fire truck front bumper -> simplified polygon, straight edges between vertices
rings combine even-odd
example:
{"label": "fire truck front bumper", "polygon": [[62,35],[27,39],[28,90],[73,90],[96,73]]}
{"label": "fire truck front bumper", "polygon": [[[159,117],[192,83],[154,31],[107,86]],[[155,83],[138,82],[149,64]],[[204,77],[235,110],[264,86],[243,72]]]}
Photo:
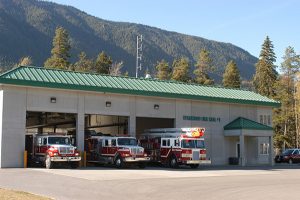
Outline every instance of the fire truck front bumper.
{"label": "fire truck front bumper", "polygon": [[51,161],[56,162],[72,162],[81,161],[81,157],[79,156],[70,156],[66,157],[68,156],[64,157],[60,156],[54,156],[56,157],[51,157]]}
{"label": "fire truck front bumper", "polygon": [[124,160],[124,162],[149,162],[150,161],[150,157],[144,157],[140,158],[136,157],[125,157]]}
{"label": "fire truck front bumper", "polygon": [[202,165],[211,164],[211,160],[189,160],[185,162],[187,163],[185,164],[198,164]]}

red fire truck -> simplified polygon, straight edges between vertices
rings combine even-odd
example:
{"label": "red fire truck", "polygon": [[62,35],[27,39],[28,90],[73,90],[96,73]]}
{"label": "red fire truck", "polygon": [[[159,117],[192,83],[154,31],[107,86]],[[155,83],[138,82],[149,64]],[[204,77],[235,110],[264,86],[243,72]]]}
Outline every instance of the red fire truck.
{"label": "red fire truck", "polygon": [[92,136],[87,139],[87,148],[88,162],[91,162],[103,164],[114,164],[118,168],[122,168],[126,164],[130,164],[128,163],[135,164],[141,168],[145,168],[146,164],[150,159],[144,151],[144,147],[138,146],[136,138],[132,137],[124,137],[102,136]]}
{"label": "red fire truck", "polygon": [[76,149],[71,143],[71,139],[70,136],[60,135],[51,135],[42,134],[38,135],[34,135],[34,137],[30,137],[33,141],[32,150],[29,150],[29,157],[32,162],[36,163],[40,163],[44,165],[48,169],[53,168],[55,163],[68,164],[73,168],[77,168],[81,159],[79,152]]}
{"label": "red fire truck", "polygon": [[204,142],[204,137],[205,128],[166,128],[164,129],[151,129],[145,130],[141,136],[140,141],[141,145],[145,148],[145,152],[150,155],[151,161],[155,162],[159,162],[163,164],[172,168],[176,168],[180,165],[188,165],[192,168],[197,168],[201,164],[211,164],[211,161],[206,158],[206,150]]}

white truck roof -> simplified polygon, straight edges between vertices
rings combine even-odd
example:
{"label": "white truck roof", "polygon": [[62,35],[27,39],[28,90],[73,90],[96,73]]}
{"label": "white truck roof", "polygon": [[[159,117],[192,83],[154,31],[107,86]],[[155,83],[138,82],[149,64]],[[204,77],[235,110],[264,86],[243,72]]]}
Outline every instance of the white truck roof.
{"label": "white truck roof", "polygon": [[142,135],[143,136],[152,136],[171,137],[176,137],[183,136],[185,135],[187,137],[201,137],[204,135],[205,129],[206,128],[196,127],[189,127],[185,128],[164,128],[146,129]]}

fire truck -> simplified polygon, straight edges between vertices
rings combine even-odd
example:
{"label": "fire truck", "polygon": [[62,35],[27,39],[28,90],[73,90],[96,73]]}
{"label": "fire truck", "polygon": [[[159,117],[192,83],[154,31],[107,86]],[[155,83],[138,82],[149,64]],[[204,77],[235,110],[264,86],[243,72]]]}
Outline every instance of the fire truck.
{"label": "fire truck", "polygon": [[30,145],[31,149],[26,148],[29,152],[29,159],[34,163],[40,163],[48,169],[53,168],[54,164],[58,163],[63,164],[67,164],[71,166],[71,168],[75,168],[79,167],[79,164],[81,160],[80,154],[76,149],[71,143],[71,137],[64,135],[54,135],[38,134],[31,136],[33,145]]}
{"label": "fire truck", "polygon": [[150,159],[144,151],[144,148],[138,145],[136,138],[132,137],[126,137],[104,136],[92,136],[87,139],[87,156],[88,162],[92,163],[107,164],[112,164],[119,168],[123,168],[127,164],[134,164],[141,168],[145,168],[146,164]]}
{"label": "fire truck", "polygon": [[165,128],[163,129],[151,129],[145,130],[143,134],[141,134],[140,141],[141,145],[145,148],[145,152],[149,155],[152,162],[158,162],[163,164],[172,168],[176,168],[180,165],[187,165],[193,168],[198,168],[199,165],[207,164],[211,164],[211,161],[207,159],[206,154],[206,150],[204,140],[204,136],[205,128]]}

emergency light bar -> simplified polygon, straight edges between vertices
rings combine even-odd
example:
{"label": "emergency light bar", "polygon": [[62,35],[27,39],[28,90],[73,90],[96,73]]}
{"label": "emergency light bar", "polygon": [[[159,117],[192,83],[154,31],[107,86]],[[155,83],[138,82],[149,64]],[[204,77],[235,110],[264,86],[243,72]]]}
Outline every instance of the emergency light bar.
{"label": "emergency light bar", "polygon": [[186,133],[181,136],[185,137],[193,137],[198,138],[204,136],[205,128],[182,128],[182,131]]}

